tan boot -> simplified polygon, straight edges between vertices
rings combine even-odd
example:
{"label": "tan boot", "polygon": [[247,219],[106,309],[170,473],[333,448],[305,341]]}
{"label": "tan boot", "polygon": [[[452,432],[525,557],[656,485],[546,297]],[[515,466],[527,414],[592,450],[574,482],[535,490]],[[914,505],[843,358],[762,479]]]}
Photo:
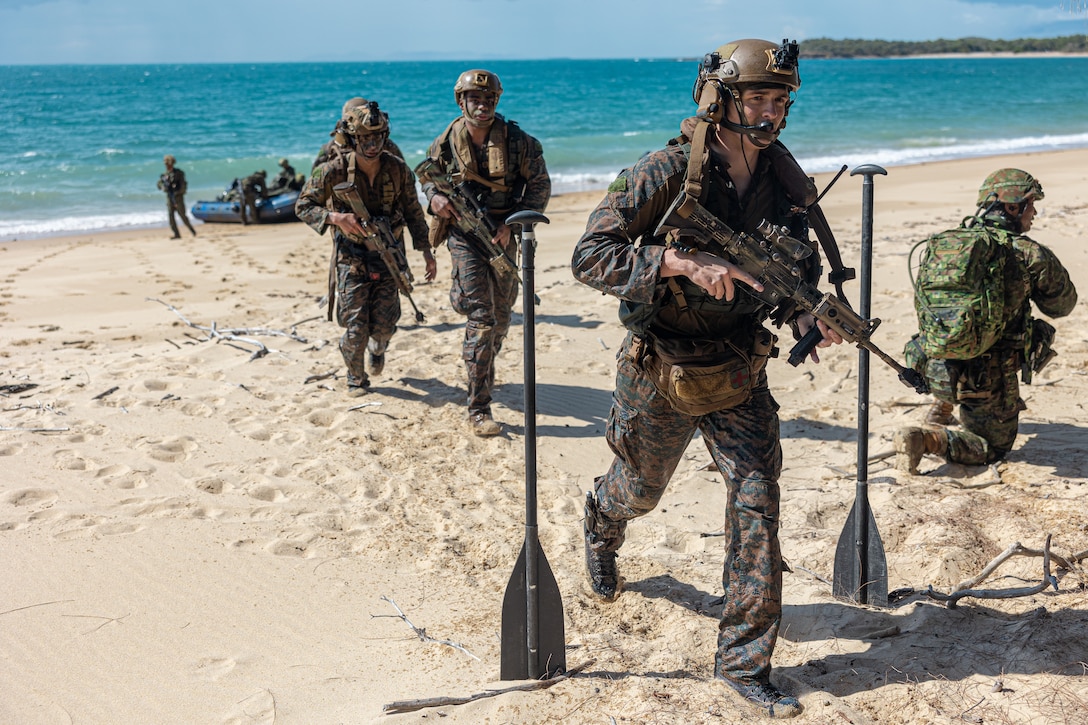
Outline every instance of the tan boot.
{"label": "tan boot", "polygon": [[896,431],[894,437],[894,444],[897,455],[895,466],[898,470],[912,474],[918,474],[918,465],[925,454],[932,454],[942,456],[947,452],[948,441],[946,432],[939,428],[926,428],[914,426],[909,426]]}
{"label": "tan boot", "polygon": [[937,401],[932,404],[928,410],[924,420],[925,424],[931,426],[946,426],[954,423],[953,411],[954,407],[952,403],[941,401]]}
{"label": "tan boot", "polygon": [[500,425],[494,421],[490,413],[485,413],[481,412],[473,415],[469,418],[470,427],[475,435],[481,437],[488,437],[498,435],[501,431]]}

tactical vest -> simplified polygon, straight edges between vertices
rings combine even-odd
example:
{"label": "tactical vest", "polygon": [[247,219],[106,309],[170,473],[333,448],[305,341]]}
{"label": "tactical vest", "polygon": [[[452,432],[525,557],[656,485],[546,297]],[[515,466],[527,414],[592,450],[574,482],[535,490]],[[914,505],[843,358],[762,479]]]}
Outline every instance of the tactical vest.
{"label": "tactical vest", "polygon": [[[403,216],[399,211],[395,214],[395,203],[403,191],[403,180],[402,175],[393,173],[397,159],[383,151],[379,168],[372,191],[376,190],[379,196],[380,204],[380,212],[370,211],[375,216],[382,216],[388,218],[392,225],[396,219],[403,225]],[[355,178],[358,171],[354,152],[350,152],[346,157],[346,165],[347,181],[359,190],[365,202],[373,198],[368,194],[363,193],[364,189],[356,185]]]}
{"label": "tactical vest", "polygon": [[501,216],[513,210],[524,191],[524,186],[529,177],[529,146],[526,134],[512,121],[507,121],[496,113],[495,121],[491,126],[485,148],[487,168],[481,169],[463,116],[452,121],[437,139],[441,158],[452,160],[451,171],[463,175],[464,179],[482,186],[488,190],[484,202],[492,215]]}

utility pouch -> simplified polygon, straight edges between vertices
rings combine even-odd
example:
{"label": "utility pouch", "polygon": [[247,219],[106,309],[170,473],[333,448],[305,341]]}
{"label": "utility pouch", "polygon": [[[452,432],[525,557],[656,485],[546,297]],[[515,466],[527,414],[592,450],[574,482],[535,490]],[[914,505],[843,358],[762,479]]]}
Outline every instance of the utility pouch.
{"label": "utility pouch", "polygon": [[752,389],[767,361],[776,352],[775,343],[778,338],[761,326],[755,332],[755,338],[751,349],[745,351],[726,341],[670,340],[656,340],[645,356],[643,365],[659,393],[667,399],[676,411],[687,415],[698,416],[743,405],[750,398]]}
{"label": "utility pouch", "polygon": [[431,221],[428,231],[428,240],[432,250],[445,243],[447,239],[451,222],[445,218],[436,216]]}

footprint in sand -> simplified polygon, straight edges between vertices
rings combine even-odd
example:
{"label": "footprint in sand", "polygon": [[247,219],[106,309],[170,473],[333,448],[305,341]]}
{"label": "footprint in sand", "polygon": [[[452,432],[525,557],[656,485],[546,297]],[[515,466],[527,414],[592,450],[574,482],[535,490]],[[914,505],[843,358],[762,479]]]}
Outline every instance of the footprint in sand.
{"label": "footprint in sand", "polygon": [[177,462],[189,459],[191,453],[199,447],[196,441],[187,435],[178,437],[172,437],[160,440],[149,440],[143,441],[151,447],[147,455],[154,459],[165,462]]}
{"label": "footprint in sand", "polygon": [[4,445],[0,445],[0,456],[10,456],[17,455],[25,449],[25,444],[21,443],[15,443],[17,444]]}
{"label": "footprint in sand", "polygon": [[205,658],[198,661],[193,668],[193,674],[197,677],[209,681],[215,681],[228,674],[235,669],[237,662],[234,658],[216,658]]}
{"label": "footprint in sand", "polygon": [[272,437],[272,432],[263,419],[251,417],[247,417],[232,422],[232,426],[241,434],[254,440],[268,442]]}
{"label": "footprint in sand", "polygon": [[59,497],[56,492],[48,489],[34,489],[32,488],[13,491],[7,494],[3,500],[7,503],[18,507],[45,508],[52,506],[57,501]]}
{"label": "footprint in sand", "polygon": [[84,471],[94,468],[94,464],[76,451],[65,449],[54,452],[54,467],[61,470]]}
{"label": "footprint in sand", "polygon": [[143,474],[153,472],[154,468],[148,471],[136,471],[123,464],[117,464],[100,468],[95,474],[95,479],[103,479],[116,488],[126,490],[145,488],[147,484]]}

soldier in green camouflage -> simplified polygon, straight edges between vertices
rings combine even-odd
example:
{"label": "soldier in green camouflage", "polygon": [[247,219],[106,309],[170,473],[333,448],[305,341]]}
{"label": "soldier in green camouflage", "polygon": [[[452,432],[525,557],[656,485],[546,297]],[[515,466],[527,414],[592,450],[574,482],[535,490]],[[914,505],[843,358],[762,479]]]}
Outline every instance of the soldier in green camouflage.
{"label": "soldier in green camouflage", "polygon": [[318,166],[304,186],[295,207],[297,216],[321,235],[332,226],[334,235],[335,296],[329,295],[330,314],[334,307],[339,326],[346,328],[339,345],[347,370],[348,395],[364,395],[371,384],[370,375],[378,375],[384,370],[386,350],[401,315],[400,299],[395,279],[378,252],[367,249],[357,238],[363,234],[362,222],[352,211],[333,211],[334,186],[347,181],[355,187],[371,217],[381,217],[387,220],[398,243],[403,247],[403,230],[406,226],[412,237],[413,247],[423,254],[428,282],[436,277],[436,264],[429,244],[426,219],[417,195],[415,176],[405,162],[384,150],[389,127],[387,116],[373,103],[350,109],[343,129],[344,139],[352,150]]}
{"label": "soldier in green camouflage", "polygon": [[[525,210],[543,212],[550,197],[551,185],[540,142],[494,112],[503,88],[497,75],[485,70],[471,70],[460,74],[454,88],[455,98],[462,112],[431,145],[428,155],[442,175],[456,175],[478,190],[478,199],[498,228],[492,242],[505,248],[511,243],[511,231],[504,221],[510,214]],[[462,353],[466,371],[469,427],[477,436],[494,436],[502,430],[493,418],[491,407],[497,357],[510,326],[513,305],[517,299],[518,285],[517,275],[498,276],[484,252],[448,223],[456,213],[448,198],[436,190],[434,183],[426,182],[421,186],[429,202],[429,210],[436,218],[431,230],[431,244],[447,243],[453,264],[450,298],[454,310],[467,317]]]}
{"label": "soldier in green camouflage", "polygon": [[174,156],[167,154],[163,159],[166,171],[160,177],[157,183],[157,187],[166,193],[169,223],[174,239],[181,238],[175,218],[175,214],[179,216],[184,224],[195,237],[195,230],[188,218],[185,207],[184,196],[187,190],[187,182],[184,172],[175,166],[176,160]]}
{"label": "soldier in green camouflage", "polygon": [[[997,342],[979,357],[967,360],[926,359],[916,338],[907,345],[908,362],[925,376],[937,401],[927,414],[926,425],[903,427],[895,432],[896,468],[916,474],[923,456],[930,453],[951,462],[983,466],[1001,459],[1012,449],[1018,430],[1018,416],[1027,407],[1019,394],[1019,375],[1027,383],[1055,354],[1050,346],[1055,329],[1043,320],[1032,318],[1032,302],[1041,313],[1055,319],[1070,314],[1077,301],[1077,293],[1067,271],[1051,250],[1027,236],[1036,213],[1035,202],[1045,197],[1040,183],[1026,171],[1006,167],[990,174],[979,188],[977,222],[968,228],[983,233],[988,229],[1014,253],[1007,256],[1004,276],[1006,295],[1003,332]],[[955,404],[959,404],[958,427],[951,426]]]}
{"label": "soldier in green camouflage", "polygon": [[[724,597],[714,669],[716,679],[773,718],[789,718],[801,712],[801,703],[770,684],[771,660],[782,618],[782,560],[778,538],[782,453],[778,412],[763,364],[775,341],[764,321],[790,325],[796,338],[811,330],[815,320],[786,302],[773,309],[747,290],[763,290],[754,278],[722,257],[680,248],[659,227],[679,195],[687,194],[734,230],[752,234],[763,219],[788,228],[791,236],[809,242],[806,208],[816,200],[815,187],[778,138],[799,82],[796,43],[743,40],[724,45],[702,61],[695,91],[700,115],[681,124],[682,135],[620,173],[588,221],[586,232],[575,247],[571,267],[577,280],[620,299],[620,319],[629,330],[619,354],[616,382],[606,435],[615,459],[586,497],[584,528],[586,565],[591,592],[602,601],[615,601],[623,588],[616,561],[629,521],[656,508],[676,468],[697,431],[726,483]],[[707,399],[716,401],[722,389],[733,387],[742,393],[725,403],[678,405],[679,387],[671,388],[678,374],[709,380]],[[816,250],[799,265],[807,282],[820,279],[819,256]],[[820,322],[823,348],[843,339]]]}

